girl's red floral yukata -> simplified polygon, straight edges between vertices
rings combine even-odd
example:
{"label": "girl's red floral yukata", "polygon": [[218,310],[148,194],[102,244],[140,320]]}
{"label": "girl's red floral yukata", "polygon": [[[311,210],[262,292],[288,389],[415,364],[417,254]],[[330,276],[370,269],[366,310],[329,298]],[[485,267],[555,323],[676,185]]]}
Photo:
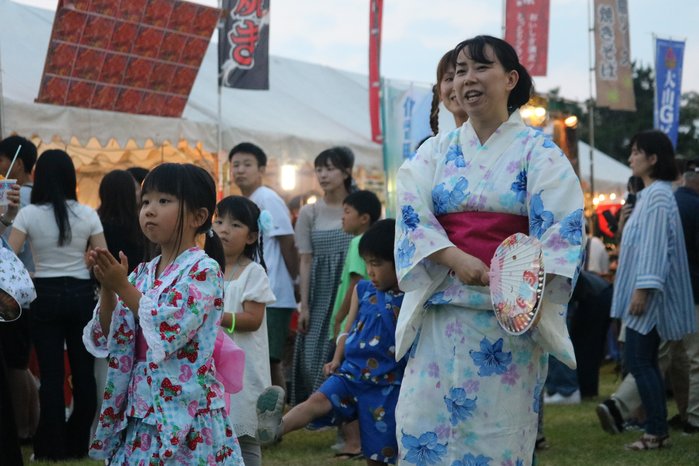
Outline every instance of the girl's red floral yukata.
{"label": "girl's red floral yukata", "polygon": [[173,464],[204,465],[214,464],[243,465],[238,443],[225,411],[222,385],[216,379],[213,352],[223,306],[222,274],[217,263],[197,247],[185,251],[156,278],[160,257],[140,265],[129,277],[129,281],[143,294],[139,303],[139,321],[120,299],[113,313],[109,335],[104,335],[99,322],[99,302],[92,319],[84,329],[83,340],[88,350],[97,357],[107,357],[109,364],[102,408],[96,433],[90,448],[90,455],[97,459],[109,459],[111,464],[128,465]]}

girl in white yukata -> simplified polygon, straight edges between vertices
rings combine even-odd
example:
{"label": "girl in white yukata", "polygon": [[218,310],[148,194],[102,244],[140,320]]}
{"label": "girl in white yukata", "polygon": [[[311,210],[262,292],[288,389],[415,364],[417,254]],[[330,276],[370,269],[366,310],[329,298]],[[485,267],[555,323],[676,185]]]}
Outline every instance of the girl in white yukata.
{"label": "girl in white yukata", "polygon": [[222,241],[226,264],[225,271],[224,314],[220,324],[235,342],[245,353],[245,366],[243,376],[243,390],[231,396],[230,414],[234,429],[239,440],[244,461],[246,466],[261,466],[261,451],[260,444],[256,437],[257,426],[256,400],[266,387],[271,386],[268,339],[265,310],[267,305],[276,301],[265,270],[260,230],[271,227],[271,216],[264,210],[262,214],[254,202],[243,196],[228,196],[218,203],[213,228]]}
{"label": "girl in white yukata", "polygon": [[[216,199],[215,183],[209,172],[190,164],[165,163],[155,167],[143,181],[139,222],[146,237],[160,247],[161,254],[150,262],[139,265],[127,278],[128,262],[125,254],[120,252],[118,261],[106,248],[97,248],[89,253],[89,263],[101,285],[100,300],[83,334],[84,345],[95,357],[108,357],[108,370],[100,417],[90,451],[92,457],[120,465],[163,464],[208,465],[216,464],[243,465],[240,448],[226,413],[223,386],[216,378],[217,369],[213,358],[215,343],[223,309],[223,278],[219,264],[224,264],[221,243],[211,228]],[[197,248],[196,238],[206,233],[205,250]]]}
{"label": "girl in white yukata", "polygon": [[[510,44],[491,36],[479,36],[457,45],[454,86],[457,99],[470,118],[462,127],[426,141],[412,160],[407,160],[397,173],[399,216],[396,228],[396,264],[400,286],[406,293],[396,332],[397,358],[410,354],[396,411],[397,431],[401,464],[507,466],[532,464],[541,391],[546,377],[548,352],[573,368],[576,364],[565,324],[566,307],[583,253],[583,198],[578,179],[564,153],[540,132],[524,126],[517,109],[528,101],[533,83]],[[511,336],[498,325],[490,303],[488,265],[499,242],[517,231],[527,233],[543,243],[547,280],[538,327],[520,336]]]}

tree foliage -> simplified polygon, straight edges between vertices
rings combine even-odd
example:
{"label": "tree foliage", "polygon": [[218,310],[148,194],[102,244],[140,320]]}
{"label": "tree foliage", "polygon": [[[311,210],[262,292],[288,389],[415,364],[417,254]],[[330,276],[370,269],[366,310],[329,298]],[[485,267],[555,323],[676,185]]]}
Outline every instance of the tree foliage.
{"label": "tree foliage", "polygon": [[699,93],[692,91],[682,95],[680,114],[680,124],[677,147],[677,153],[686,158],[692,158],[699,157]]}

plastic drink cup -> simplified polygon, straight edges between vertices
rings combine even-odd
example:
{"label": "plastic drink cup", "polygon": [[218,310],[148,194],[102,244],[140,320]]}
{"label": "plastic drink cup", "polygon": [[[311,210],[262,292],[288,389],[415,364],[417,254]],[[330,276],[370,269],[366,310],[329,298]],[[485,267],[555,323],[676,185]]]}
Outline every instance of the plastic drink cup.
{"label": "plastic drink cup", "polygon": [[0,207],[8,206],[9,202],[7,195],[11,188],[18,181],[15,179],[2,179],[0,182]]}

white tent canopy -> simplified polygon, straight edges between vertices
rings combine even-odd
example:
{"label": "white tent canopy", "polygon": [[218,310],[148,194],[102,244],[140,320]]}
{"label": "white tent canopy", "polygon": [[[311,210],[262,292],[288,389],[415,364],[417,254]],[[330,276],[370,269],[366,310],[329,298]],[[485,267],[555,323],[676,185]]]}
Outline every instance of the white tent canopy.
{"label": "white tent canopy", "polygon": [[[14,132],[27,136],[37,135],[44,141],[51,141],[56,135],[67,144],[74,137],[84,145],[95,138],[103,148],[109,146],[127,147],[129,139],[143,147],[168,141],[173,145],[183,138],[193,146],[200,142],[205,151],[215,152],[217,148],[217,44],[212,42],[207,50],[182,118],[165,118],[34,103],[38,94],[55,12],[19,4],[9,0],[0,0],[0,64],[2,71],[2,134]],[[289,160],[311,161],[323,149],[339,144],[351,147],[357,156],[357,164],[380,172],[383,166],[381,146],[371,141],[368,105],[368,78],[363,75],[280,57],[270,57],[270,91],[222,90],[222,150],[226,151],[236,143],[247,140],[260,144],[268,154],[282,162]],[[623,194],[631,170],[600,151],[594,150],[595,192]],[[580,177],[589,187],[589,146],[583,142],[578,142]],[[440,112],[445,118],[448,112]]]}
{"label": "white tent canopy", "polygon": [[[217,43],[210,43],[182,118],[153,117],[36,103],[55,12],[19,4],[9,0],[0,0],[0,45],[2,73],[2,118],[3,134],[15,132],[25,135],[36,135],[47,141],[58,135],[65,142],[74,137],[84,144],[91,138],[96,138],[104,145],[112,138],[123,148],[130,138],[142,146],[149,139],[155,142],[186,140],[193,144],[201,142],[207,151],[217,151]],[[288,158],[311,160],[322,150],[333,145],[347,145],[355,151],[358,164],[377,168],[382,166],[381,146],[371,141],[368,113],[368,88],[366,76],[284,58],[270,56],[270,91],[250,91],[222,89],[222,147],[225,151],[241,140],[253,141],[263,146],[268,153],[283,160]]]}
{"label": "white tent canopy", "polygon": [[[595,148],[593,157],[594,167],[594,179],[595,195],[600,193],[607,194],[613,193],[620,196],[626,192],[626,188],[627,182],[632,173],[630,168]],[[590,183],[590,147],[586,142],[578,141],[578,162],[580,177],[583,182],[589,187]]]}

